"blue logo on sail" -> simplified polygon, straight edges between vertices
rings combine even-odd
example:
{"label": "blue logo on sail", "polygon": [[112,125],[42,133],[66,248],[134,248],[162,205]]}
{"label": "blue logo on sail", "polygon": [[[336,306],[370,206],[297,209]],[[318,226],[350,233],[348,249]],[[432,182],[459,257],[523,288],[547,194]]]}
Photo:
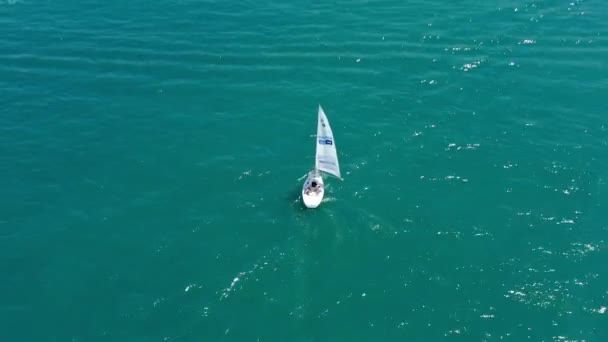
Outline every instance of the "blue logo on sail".
{"label": "blue logo on sail", "polygon": [[331,138],[322,137],[318,139],[318,143],[322,145],[333,145],[333,142]]}

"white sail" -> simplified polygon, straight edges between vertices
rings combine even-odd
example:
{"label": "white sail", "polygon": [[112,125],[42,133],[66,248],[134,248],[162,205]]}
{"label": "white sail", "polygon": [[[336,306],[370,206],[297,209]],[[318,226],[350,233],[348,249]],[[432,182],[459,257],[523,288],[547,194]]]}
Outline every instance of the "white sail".
{"label": "white sail", "polygon": [[336,146],[332,131],[328,120],[321,106],[319,104],[318,113],[318,118],[317,139],[315,168],[316,170],[325,172],[335,176],[341,179],[340,169],[337,155]]}

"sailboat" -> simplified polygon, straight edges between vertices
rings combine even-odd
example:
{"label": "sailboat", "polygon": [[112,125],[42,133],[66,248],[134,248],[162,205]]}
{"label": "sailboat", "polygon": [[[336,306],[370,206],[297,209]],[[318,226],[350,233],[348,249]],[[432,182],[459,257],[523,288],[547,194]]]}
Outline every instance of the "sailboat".
{"label": "sailboat", "polygon": [[320,204],[324,196],[325,189],[322,172],[328,174],[342,180],[339,165],[335,141],[329,122],[325,113],[319,104],[318,111],[318,118],[316,144],[316,152],[314,169],[309,172],[302,189],[302,196],[304,204],[307,208],[317,208]]}

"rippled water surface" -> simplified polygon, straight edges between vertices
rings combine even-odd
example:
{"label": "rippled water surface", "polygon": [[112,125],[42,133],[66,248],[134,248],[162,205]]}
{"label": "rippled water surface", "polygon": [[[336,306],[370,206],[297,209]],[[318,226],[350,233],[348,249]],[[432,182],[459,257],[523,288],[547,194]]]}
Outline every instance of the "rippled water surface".
{"label": "rippled water surface", "polygon": [[[96,1],[0,0],[0,333],[4,341],[608,341],[608,240],[607,181],[608,1],[391,1]],[[328,179],[326,199],[318,210],[303,210],[299,196],[303,176],[313,164],[317,104],[324,106],[335,134],[344,180]]]}

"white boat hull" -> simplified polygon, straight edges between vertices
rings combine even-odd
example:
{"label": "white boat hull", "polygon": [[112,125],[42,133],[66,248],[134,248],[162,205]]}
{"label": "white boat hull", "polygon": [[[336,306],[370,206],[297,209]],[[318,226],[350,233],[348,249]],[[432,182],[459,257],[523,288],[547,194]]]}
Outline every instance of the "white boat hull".
{"label": "white boat hull", "polygon": [[[307,208],[317,208],[321,203],[323,199],[324,195],[324,185],[323,181],[322,176],[318,174],[316,176],[312,171],[308,176],[303,186],[302,191],[302,197],[304,204]],[[312,188],[311,184],[314,180],[317,184],[316,190]]]}

